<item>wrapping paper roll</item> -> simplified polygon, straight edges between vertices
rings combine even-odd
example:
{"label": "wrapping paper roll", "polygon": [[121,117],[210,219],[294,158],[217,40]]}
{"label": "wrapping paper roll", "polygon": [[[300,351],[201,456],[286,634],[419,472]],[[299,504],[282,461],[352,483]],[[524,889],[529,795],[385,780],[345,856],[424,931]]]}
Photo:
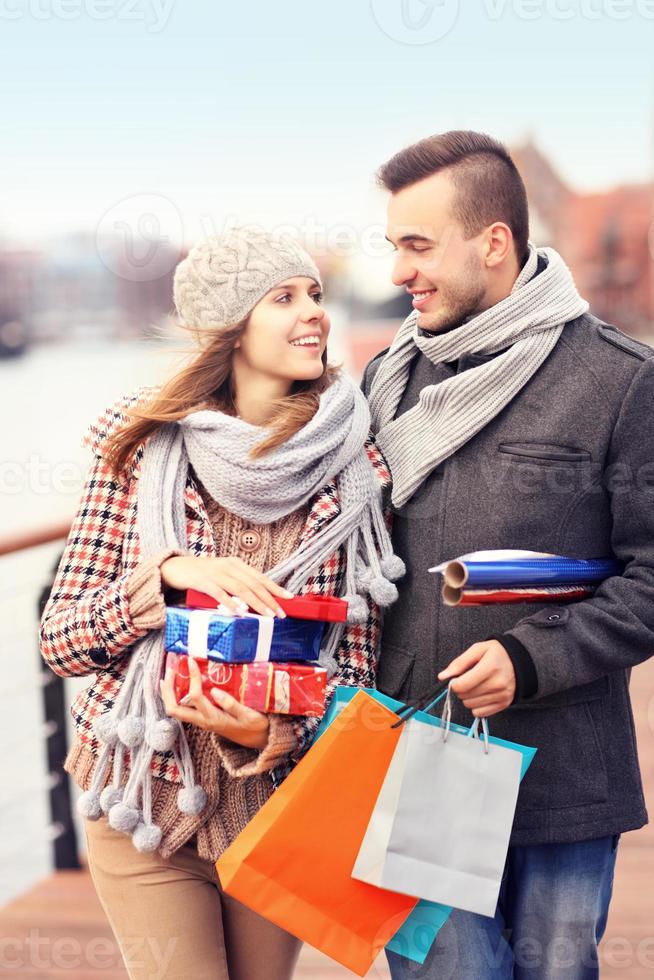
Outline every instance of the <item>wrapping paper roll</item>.
{"label": "wrapping paper roll", "polygon": [[497,604],[538,603],[546,602],[563,603],[579,601],[592,595],[595,590],[593,586],[567,586],[536,588],[528,588],[464,589],[443,585],[442,595],[446,606],[475,606]]}
{"label": "wrapping paper roll", "polygon": [[588,585],[597,584],[609,577],[622,574],[623,567],[621,563],[611,558],[581,559],[535,552],[505,550],[473,552],[433,567],[428,571],[442,574],[446,585],[453,589],[484,589],[535,586]]}

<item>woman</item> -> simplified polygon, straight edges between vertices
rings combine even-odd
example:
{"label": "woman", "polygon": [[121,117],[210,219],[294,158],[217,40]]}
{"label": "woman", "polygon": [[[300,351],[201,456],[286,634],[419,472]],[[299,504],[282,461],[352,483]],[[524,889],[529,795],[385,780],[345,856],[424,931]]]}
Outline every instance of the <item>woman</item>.
{"label": "woman", "polygon": [[306,252],[290,241],[245,228],[195,247],[176,270],[174,288],[177,312],[198,346],[195,359],[160,390],[140,391],[104,414],[85,437],[96,455],[41,624],[41,652],[58,675],[98,675],[72,706],[78,734],[64,765],[84,790],[78,807],[86,818],[87,852],[92,877],[132,978],[175,977],[283,980],[292,975],[300,942],[222,893],[213,864],[308,748],[318,720],[256,712],[217,690],[207,699],[194,668],[188,705],[176,705],[169,676],[162,680],[164,607],[182,599],[185,588],[198,588],[237,611],[248,606],[258,614],[284,616],[277,599],[306,591],[345,596],[349,602],[348,625],[329,629],[319,656],[330,672],[329,697],[338,683],[373,685],[380,611],[398,595],[393,582],[405,569],[392,551],[380,506],[381,486],[389,481],[382,458],[368,438],[369,414],[361,392],[344,374],[327,365],[328,317],[323,307],[319,272]]}

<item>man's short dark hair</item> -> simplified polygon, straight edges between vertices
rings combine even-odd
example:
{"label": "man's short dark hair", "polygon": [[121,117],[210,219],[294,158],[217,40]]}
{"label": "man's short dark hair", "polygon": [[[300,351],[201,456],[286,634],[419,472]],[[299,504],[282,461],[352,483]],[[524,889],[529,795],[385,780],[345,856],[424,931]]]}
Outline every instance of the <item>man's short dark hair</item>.
{"label": "man's short dark hair", "polygon": [[521,265],[526,261],[528,253],[529,221],[527,196],[523,181],[509,153],[502,143],[485,134],[464,130],[455,130],[446,133],[433,135],[403,149],[382,165],[377,174],[378,183],[392,193],[396,192],[440,171],[448,171],[456,189],[455,216],[463,226],[465,235],[470,238],[495,221],[504,222],[512,231],[518,259]]}

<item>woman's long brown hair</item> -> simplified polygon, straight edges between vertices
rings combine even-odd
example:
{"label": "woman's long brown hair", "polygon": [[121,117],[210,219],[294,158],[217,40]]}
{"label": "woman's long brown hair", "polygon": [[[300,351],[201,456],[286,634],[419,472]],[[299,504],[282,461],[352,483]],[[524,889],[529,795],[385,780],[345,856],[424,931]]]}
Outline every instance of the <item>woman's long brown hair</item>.
{"label": "woman's long brown hair", "polygon": [[[171,379],[144,405],[128,409],[130,421],[106,440],[104,455],[116,479],[128,465],[139,446],[155,433],[162,424],[180,420],[192,412],[209,408],[236,416],[232,374],[232,361],[235,345],[246,329],[247,320],[218,333],[192,361]],[[323,354],[324,373],[316,380],[294,382],[290,394],[274,402],[269,435],[253,448],[251,455],[255,458],[281,445],[311,420],[318,408],[320,394],[333,382],[339,368],[328,365],[326,350]]]}

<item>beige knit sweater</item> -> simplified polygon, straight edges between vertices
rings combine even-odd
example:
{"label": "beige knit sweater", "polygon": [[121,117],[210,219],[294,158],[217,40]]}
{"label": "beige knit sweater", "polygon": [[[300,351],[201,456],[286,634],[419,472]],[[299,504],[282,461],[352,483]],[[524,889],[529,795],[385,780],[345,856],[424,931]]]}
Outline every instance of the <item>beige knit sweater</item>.
{"label": "beige knit sweater", "polygon": [[[214,862],[271,795],[273,788],[269,771],[297,746],[289,716],[271,714],[268,744],[261,750],[249,749],[192,725],[184,725],[195,767],[196,779],[208,794],[208,804],[199,816],[185,816],[177,810],[176,797],[180,787],[164,779],[153,778],[153,819],[162,828],[163,836],[159,851],[165,859],[187,842],[195,842],[199,855]],[[254,525],[228,512],[215,502],[193,474],[206,507],[213,531],[216,554],[222,556],[237,556],[259,571],[267,571],[296,548],[308,516],[308,505],[270,525]],[[165,625],[165,605],[182,601],[182,594],[167,590],[164,597],[159,568],[165,555],[141,563],[130,575],[126,586],[132,620],[140,628],[157,629]],[[96,756],[76,739],[63,765],[83,790],[89,788]],[[256,533],[247,536],[248,529]]]}

